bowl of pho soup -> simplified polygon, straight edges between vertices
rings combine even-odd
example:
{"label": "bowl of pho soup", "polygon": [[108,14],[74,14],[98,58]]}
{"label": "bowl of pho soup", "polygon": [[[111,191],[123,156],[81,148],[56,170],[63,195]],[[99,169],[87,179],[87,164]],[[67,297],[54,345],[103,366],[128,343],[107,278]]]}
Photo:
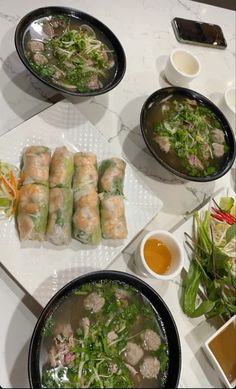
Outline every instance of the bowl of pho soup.
{"label": "bowl of pho soup", "polygon": [[176,388],[178,384],[181,366],[181,352],[178,332],[173,317],[161,297],[148,285],[137,277],[125,273],[114,271],[99,271],[93,273],[89,273],[72,281],[55,294],[43,310],[34,329],[30,345],[28,366],[30,386],[34,388],[42,387],[47,388],[57,387],[70,388],[88,387],[93,388],[103,387],[112,388]]}
{"label": "bowl of pho soup", "polygon": [[186,180],[204,182],[216,180],[221,177],[229,171],[235,159],[236,149],[234,135],[229,123],[219,108],[215,105],[207,98],[199,93],[186,88],[176,87],[168,87],[156,91],[152,95],[148,97],[141,110],[140,123],[142,133],[145,143],[157,161],[174,174]]}
{"label": "bowl of pho soup", "polygon": [[124,51],[118,39],[108,27],[94,17],[75,9],[64,7],[45,7],[32,11],[22,18],[17,26],[15,33],[15,44],[17,52],[21,60],[28,70],[36,77],[45,84],[61,92],[73,95],[89,96],[98,95],[110,91],[120,82],[124,75],[126,67],[126,60]]}

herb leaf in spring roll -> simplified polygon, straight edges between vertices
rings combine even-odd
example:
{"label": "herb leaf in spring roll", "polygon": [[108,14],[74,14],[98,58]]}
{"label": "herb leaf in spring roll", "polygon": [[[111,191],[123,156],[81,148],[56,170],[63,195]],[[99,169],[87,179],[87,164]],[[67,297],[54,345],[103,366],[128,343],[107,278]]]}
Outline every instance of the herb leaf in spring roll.
{"label": "herb leaf in spring roll", "polygon": [[79,190],[97,189],[98,176],[97,167],[97,162],[96,155],[90,152],[79,152],[74,155],[74,160],[75,170],[73,178],[73,189],[81,191]]}
{"label": "herb leaf in spring roll", "polygon": [[73,197],[72,190],[67,188],[51,188],[49,194],[49,214],[47,228],[47,239],[56,245],[62,245],[69,244],[71,237],[71,222],[73,207]]}
{"label": "herb leaf in spring roll", "polygon": [[49,167],[51,156],[50,149],[44,146],[39,146],[33,145],[35,146],[30,146],[25,148],[23,152],[22,167],[20,177],[20,182],[22,185],[34,183],[37,184],[48,185],[49,175]]}
{"label": "herb leaf in spring roll", "polygon": [[104,195],[100,195],[101,201],[101,228],[103,237],[109,239],[125,239],[127,236],[127,229],[125,216],[125,212],[124,201],[123,196],[119,195],[106,194]]}
{"label": "herb leaf in spring roll", "polygon": [[27,240],[38,240],[40,241],[44,239],[46,229],[48,212],[48,204],[49,190],[47,186],[40,185],[34,184],[28,184],[21,187],[19,197],[19,201],[17,213],[17,222],[20,238],[22,241]]}
{"label": "herb leaf in spring roll", "polygon": [[98,244],[101,239],[100,219],[99,210],[99,198],[96,190],[92,190],[88,189],[87,191],[78,191],[74,193],[74,197],[75,211],[73,217],[73,230],[75,238],[83,243],[88,243],[94,245]]}
{"label": "herb leaf in spring roll", "polygon": [[124,178],[126,163],[122,160],[118,158],[109,158],[111,159],[103,160],[99,168],[99,178],[98,189],[99,193],[103,193],[103,192],[112,194],[116,195],[122,195],[123,193]]}
{"label": "herb leaf in spring roll", "polygon": [[74,169],[74,158],[73,153],[68,150],[64,145],[63,147],[59,147],[55,149],[54,153],[53,153],[50,165],[49,180],[49,184],[50,188],[56,187],[69,188],[71,187],[72,177]]}

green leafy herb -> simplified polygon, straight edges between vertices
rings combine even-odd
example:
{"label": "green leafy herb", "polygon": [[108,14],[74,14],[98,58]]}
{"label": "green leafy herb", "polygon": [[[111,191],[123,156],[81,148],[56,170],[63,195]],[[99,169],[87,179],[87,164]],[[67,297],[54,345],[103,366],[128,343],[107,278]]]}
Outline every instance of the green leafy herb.
{"label": "green leafy herb", "polygon": [[46,324],[43,330],[43,336],[47,337],[47,336],[51,335],[53,327],[54,327],[55,323],[54,318],[53,320],[52,316],[50,316],[46,323]]}
{"label": "green leafy herb", "polygon": [[[218,221],[209,211],[205,211],[201,217],[199,213],[194,213],[194,231],[193,238],[186,234],[187,239],[186,243],[192,250],[192,257],[186,278],[184,287],[183,300],[183,309],[186,314],[191,317],[197,317],[204,314],[210,317],[216,315],[222,315],[227,318],[234,314],[236,310],[236,290],[235,271],[233,267],[233,263],[236,249],[236,223],[230,225],[223,221]],[[199,304],[198,302],[198,293],[201,284],[205,296]]]}
{"label": "green leafy herb", "polygon": [[230,226],[226,232],[226,242],[229,243],[236,235],[236,223],[234,223],[234,224]]}

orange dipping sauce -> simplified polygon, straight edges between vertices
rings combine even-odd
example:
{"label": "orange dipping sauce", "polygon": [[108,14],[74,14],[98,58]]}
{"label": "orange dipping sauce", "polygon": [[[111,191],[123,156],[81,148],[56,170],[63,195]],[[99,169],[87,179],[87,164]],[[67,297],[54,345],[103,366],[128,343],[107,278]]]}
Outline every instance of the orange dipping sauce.
{"label": "orange dipping sauce", "polygon": [[170,251],[166,245],[164,243],[157,239],[153,238],[147,240],[144,246],[144,257],[147,264],[152,271],[158,274],[164,274],[169,269],[171,262],[171,255]]}

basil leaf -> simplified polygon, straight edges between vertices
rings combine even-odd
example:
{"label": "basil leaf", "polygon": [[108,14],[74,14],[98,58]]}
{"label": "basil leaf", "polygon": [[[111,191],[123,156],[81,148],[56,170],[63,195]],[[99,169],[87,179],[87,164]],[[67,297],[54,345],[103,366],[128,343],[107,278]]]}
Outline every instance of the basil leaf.
{"label": "basil leaf", "polygon": [[186,280],[184,296],[183,301],[183,309],[186,314],[190,316],[191,316],[195,309],[195,303],[198,291],[200,279],[200,275],[201,273],[197,264],[194,260],[192,260],[189,267]]}
{"label": "basil leaf", "polygon": [[226,232],[226,242],[229,243],[236,235],[236,223],[235,223],[229,227]]}
{"label": "basil leaf", "polygon": [[215,306],[215,302],[208,300],[203,300],[200,305],[192,312],[190,316],[193,318],[195,318],[207,313],[213,310],[214,306]]}

